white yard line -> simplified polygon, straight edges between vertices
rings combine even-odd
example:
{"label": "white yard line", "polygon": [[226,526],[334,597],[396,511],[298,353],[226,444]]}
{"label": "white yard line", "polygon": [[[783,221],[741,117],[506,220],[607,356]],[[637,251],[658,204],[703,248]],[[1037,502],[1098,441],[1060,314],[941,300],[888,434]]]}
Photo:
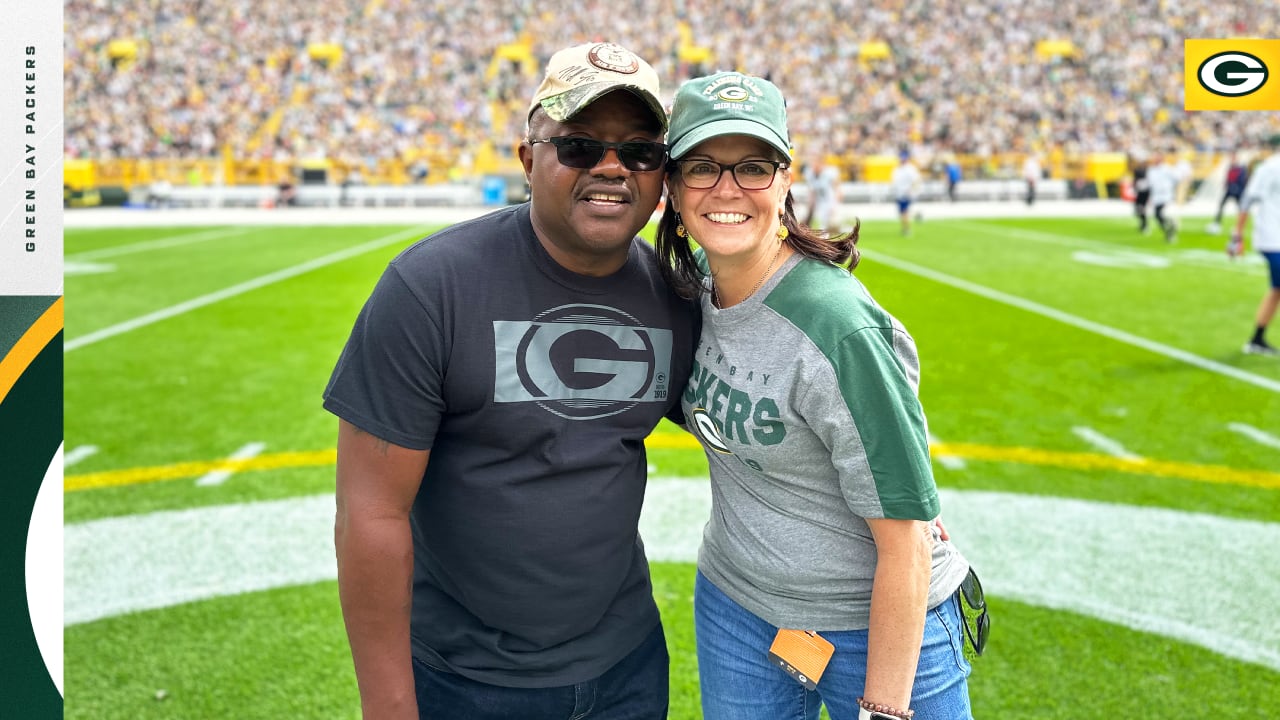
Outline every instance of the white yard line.
{"label": "white yard line", "polygon": [[85,261],[138,253],[196,243],[211,240],[242,235],[252,232],[254,228],[225,228],[223,229],[192,233],[155,239],[66,255],[64,261]]}
{"label": "white yard line", "polygon": [[[1071,499],[943,488],[939,491],[951,534],[993,595],[1040,606],[1070,611],[1205,647],[1224,655],[1280,670],[1280,623],[1259,623],[1257,599],[1280,597],[1280,570],[1257,561],[1264,548],[1280,546],[1280,524],[1153,508]],[[336,579],[332,532],[335,507],[332,493],[299,498],[116,517],[65,526],[65,624],[69,626],[140,610],[160,608],[227,595]],[[649,559],[655,562],[694,562],[711,503],[707,479],[655,478],[650,481],[640,525]],[[1188,592],[1188,578],[1194,578],[1195,592]]]}
{"label": "white yard line", "polygon": [[[232,470],[214,470],[197,479],[196,484],[200,486],[217,486],[225,482],[235,472]],[[232,460],[247,460],[257,456],[266,448],[266,443],[255,442],[244,445],[240,448],[227,459]]]}
{"label": "white yard line", "polygon": [[1227,425],[1228,429],[1263,445],[1271,448],[1280,449],[1280,437],[1275,436],[1255,427],[1242,423],[1236,423],[1234,422]]}
{"label": "white yard line", "polygon": [[952,221],[947,224],[976,233],[988,235],[994,234],[1016,239],[1072,248],[1087,248],[1106,254],[1123,254],[1131,256],[1145,256],[1155,262],[1167,263],[1171,261],[1190,263],[1198,267],[1224,270],[1251,275],[1261,276],[1265,274],[1262,258],[1251,253],[1245,262],[1228,260],[1224,251],[1211,252],[1198,248],[1179,249],[1168,252],[1159,252],[1142,247],[1123,246],[1079,237],[970,221]]}
{"label": "white yard line", "polygon": [[97,453],[100,449],[96,446],[90,445],[82,445],[74,448],[65,454],[64,461],[64,467],[69,467],[78,463]]}
{"label": "white yard line", "polygon": [[427,227],[420,227],[385,236],[287,268],[211,293],[114,325],[107,327],[67,341],[64,347],[64,353],[167,319],[285,280],[295,277],[316,269],[354,257],[389,244],[419,237],[426,233]]}
{"label": "white yard line", "polygon": [[1142,456],[1136,454],[1129,451],[1119,442],[1091,428],[1083,426],[1076,426],[1071,429],[1074,434],[1099,451],[1111,456],[1129,460],[1143,460]]}
{"label": "white yard line", "polygon": [[1192,353],[1089,320],[1016,296],[959,278],[904,260],[876,251],[863,250],[862,254],[876,262],[965,291],[1091,332],[1115,341],[1127,344],[1227,377],[1242,381],[1273,392],[1280,393],[1280,382],[1196,355]]}
{"label": "white yard line", "polygon": [[[946,469],[951,470],[963,470],[967,467],[964,458],[943,455],[941,456],[935,454],[933,457]],[[931,445],[938,445],[942,444],[941,440],[936,437],[933,433],[929,433],[928,440]]]}

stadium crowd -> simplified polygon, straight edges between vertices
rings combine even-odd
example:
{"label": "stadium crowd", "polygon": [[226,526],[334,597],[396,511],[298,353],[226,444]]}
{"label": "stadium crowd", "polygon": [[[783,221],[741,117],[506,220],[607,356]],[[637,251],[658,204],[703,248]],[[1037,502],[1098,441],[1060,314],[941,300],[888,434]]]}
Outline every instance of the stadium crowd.
{"label": "stadium crowd", "polygon": [[[1218,151],[1255,143],[1280,130],[1280,113],[1183,112],[1183,38],[1280,37],[1280,16],[1269,3],[1217,3],[1212,0],[1144,0],[1119,4],[1104,0],[832,0],[821,2],[641,0],[628,7],[591,0],[457,2],[453,0],[332,0],[322,3],[260,2],[256,0],[65,0],[65,154],[73,158],[215,157],[227,148],[237,157],[330,158],[353,162],[414,158],[428,148],[465,164],[486,141],[508,154],[521,135],[525,113],[543,61],[559,47],[594,40],[615,40],[648,58],[659,72],[668,100],[685,78],[719,69],[734,69],[771,78],[786,91],[796,148],[817,147],[836,155],[889,154],[908,146],[924,154],[951,152],[982,156],[1006,151],[1141,152],[1155,147]],[[1067,55],[1036,53],[1042,40],[1070,41]],[[503,46],[528,47],[528,61],[493,58]],[[314,43],[340,48],[340,57],[315,52]]]}

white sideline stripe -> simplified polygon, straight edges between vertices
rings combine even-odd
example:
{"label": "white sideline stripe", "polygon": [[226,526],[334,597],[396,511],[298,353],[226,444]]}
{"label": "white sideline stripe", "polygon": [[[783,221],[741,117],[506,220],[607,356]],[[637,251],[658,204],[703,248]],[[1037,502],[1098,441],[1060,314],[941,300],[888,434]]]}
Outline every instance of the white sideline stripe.
{"label": "white sideline stripe", "polygon": [[64,461],[64,468],[72,466],[97,453],[100,449],[96,446],[90,445],[83,445],[76,447],[65,454]]}
{"label": "white sideline stripe", "polygon": [[64,275],[74,275],[95,274],[110,273],[115,271],[117,267],[113,264],[104,264],[70,261],[64,262],[63,269]]}
{"label": "white sideline stripe", "polygon": [[419,237],[427,231],[427,225],[385,236],[281,270],[138,317],[67,341],[64,347],[64,353],[173,317],[183,314],[217,302],[249,292],[364,253],[398,241]]}
{"label": "white sideline stripe", "polygon": [[1120,246],[1110,243],[1075,236],[1050,233],[1019,228],[1013,228],[972,221],[958,221],[950,223],[961,228],[989,234],[997,234],[1007,237],[1067,247],[1090,248],[1108,254],[1121,253],[1146,256],[1155,260],[1185,262],[1199,267],[1225,270],[1259,276],[1266,274],[1260,256],[1255,263],[1250,255],[1250,262],[1232,262],[1226,258],[1225,250],[1213,253],[1196,248],[1191,248],[1164,253],[1157,252],[1141,247]]}
{"label": "white sideline stripe", "polygon": [[1226,425],[1229,429],[1261,444],[1276,449],[1280,449],[1280,437],[1272,435],[1262,430],[1246,424],[1233,422]]}
{"label": "white sideline stripe", "polygon": [[[967,466],[963,458],[943,455],[934,455],[933,457],[945,468],[949,470],[964,470]],[[930,432],[928,436],[930,445],[938,445],[942,444],[940,439]]]}
{"label": "white sideline stripe", "polygon": [[1103,453],[1119,458],[1131,460],[1143,460],[1142,456],[1130,452],[1119,442],[1091,428],[1083,426],[1073,426],[1072,433]]}
{"label": "white sideline stripe", "polygon": [[[233,470],[214,470],[197,479],[196,484],[200,486],[214,486],[222,484],[233,474]],[[256,442],[244,445],[229,457],[230,460],[245,460],[258,456],[266,447],[266,443]]]}
{"label": "white sideline stripe", "polygon": [[1192,353],[1064,312],[1048,306],[936,271],[932,269],[876,251],[863,250],[863,255],[891,267],[969,292],[976,295],[1039,315],[1127,344],[1218,374],[1245,382],[1273,392],[1280,393],[1280,382],[1201,357]]}
{"label": "white sideline stripe", "polygon": [[[1067,610],[1207,648],[1233,658],[1280,670],[1280,623],[1259,622],[1258,598],[1280,597],[1280,568],[1257,561],[1280,544],[1280,524],[1153,508],[1050,497],[940,489],[948,531],[979,572],[987,590],[994,595],[1044,607]],[[110,518],[65,526],[65,626],[70,626],[116,615],[228,595],[336,579],[333,539],[334,497],[324,495]],[[694,562],[710,507],[710,488],[707,479],[654,478],[650,483],[641,520],[647,555],[654,562]]]}
{"label": "white sideline stripe", "polygon": [[215,230],[161,238],[67,255],[64,261],[85,261],[138,253],[158,249],[168,248],[210,240],[247,234],[254,228],[226,228],[219,230]]}

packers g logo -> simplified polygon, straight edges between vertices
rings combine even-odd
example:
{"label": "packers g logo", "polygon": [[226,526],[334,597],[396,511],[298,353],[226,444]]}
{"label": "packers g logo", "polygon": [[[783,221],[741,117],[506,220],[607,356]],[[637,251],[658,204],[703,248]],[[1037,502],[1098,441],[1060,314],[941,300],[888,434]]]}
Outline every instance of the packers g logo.
{"label": "packers g logo", "polygon": [[692,429],[707,447],[720,454],[731,454],[731,450],[727,446],[723,439],[715,422],[705,408],[697,407],[692,410]]}
{"label": "packers g logo", "polygon": [[746,90],[740,87],[726,87],[718,93],[717,97],[722,100],[733,102],[743,102],[749,99],[750,95]]}
{"label": "packers g logo", "polygon": [[1185,110],[1280,110],[1280,80],[1273,80],[1272,67],[1280,71],[1280,40],[1213,40],[1189,39],[1184,41],[1185,60],[1184,71]]}
{"label": "packers g logo", "polygon": [[644,402],[666,402],[669,397],[673,335],[670,329],[646,327],[628,313],[606,306],[580,304],[560,306],[543,312],[530,321],[494,321],[495,359],[494,401],[498,403],[534,402],[547,411],[566,419],[585,420],[615,415]]}
{"label": "packers g logo", "polygon": [[1215,54],[1203,62],[1198,69],[1197,77],[1201,85],[1210,92],[1220,96],[1235,97],[1247,95],[1256,91],[1265,83],[1269,76],[1269,70],[1262,60],[1248,53],[1229,51]]}

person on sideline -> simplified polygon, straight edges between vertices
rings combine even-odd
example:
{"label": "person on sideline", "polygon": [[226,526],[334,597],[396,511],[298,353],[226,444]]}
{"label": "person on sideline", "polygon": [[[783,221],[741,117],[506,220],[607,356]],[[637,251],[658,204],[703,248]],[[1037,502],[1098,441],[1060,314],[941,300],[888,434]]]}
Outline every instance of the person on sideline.
{"label": "person on sideline", "polygon": [[1150,233],[1147,211],[1151,196],[1150,183],[1148,178],[1149,166],[1146,158],[1130,156],[1130,161],[1132,172],[1134,197],[1133,199],[1134,213],[1139,222],[1138,229],[1141,234],[1146,235]]}
{"label": "person on sideline", "polygon": [[840,173],[837,167],[826,162],[824,154],[816,150],[804,169],[804,179],[808,186],[809,198],[808,212],[804,222],[812,227],[834,233],[837,229],[836,214],[840,199]]}
{"label": "person on sideline", "polygon": [[957,189],[959,184],[962,179],[962,169],[960,163],[953,153],[948,152],[944,167],[944,169],[947,185],[946,184],[948,199],[952,202],[957,201]]}
{"label": "person on sideline", "polygon": [[[699,555],[694,598],[698,664],[704,720],[816,719],[824,703],[833,718],[921,718],[953,720],[970,718],[959,589],[971,576],[969,564],[933,523],[941,510],[931,468],[925,417],[917,396],[919,365],[913,339],[844,266],[857,264],[857,225],[847,236],[821,234],[796,219],[791,191],[793,177],[784,99],[776,86],[761,78],[730,72],[689,80],[675,94],[669,138],[668,200],[655,241],[671,286],[701,303],[703,321],[692,376],[681,397],[683,412],[709,459],[713,503]],[[835,650],[813,687],[811,673],[798,681],[785,670],[786,652],[774,644],[796,639],[816,643],[830,641]]]}
{"label": "person on sideline", "polygon": [[555,52],[529,109],[527,138],[518,148],[532,200],[440,231],[405,249],[390,263],[361,311],[325,391],[324,407],[339,417],[335,539],[340,597],[365,717],[487,720],[567,718],[660,720],[668,714],[669,661],[638,524],[646,483],[645,439],[665,414],[681,421],[675,399],[689,376],[697,310],[666,286],[650,244],[636,237],[660,201],[667,155],[657,75],[649,64],[618,45],[597,42]]}
{"label": "person on sideline", "polygon": [[1024,200],[1027,206],[1032,206],[1037,196],[1037,188],[1043,173],[1039,157],[1036,152],[1032,151],[1027,153],[1022,166],[1022,174],[1026,187]]}
{"label": "person on sideline", "polygon": [[1242,198],[1235,228],[1228,246],[1228,254],[1233,258],[1243,253],[1243,234],[1249,220],[1251,210],[1257,208],[1252,237],[1253,248],[1263,256],[1269,268],[1270,286],[1256,310],[1254,335],[1243,347],[1244,353],[1277,356],[1280,351],[1266,341],[1264,335],[1280,304],[1280,133],[1268,139],[1273,153],[1258,165],[1247,182]]}
{"label": "person on sideline", "polygon": [[1168,155],[1155,152],[1147,171],[1147,179],[1150,189],[1150,199],[1153,209],[1153,215],[1163,232],[1166,243],[1173,244],[1177,241],[1178,223],[1174,209],[1178,179],[1177,172]]}
{"label": "person on sideline", "polygon": [[892,171],[890,181],[890,188],[898,208],[900,221],[901,235],[905,237],[911,235],[911,223],[910,208],[921,185],[922,179],[920,172],[911,161],[911,156],[908,150],[904,149],[899,152],[899,164]]}
{"label": "person on sideline", "polygon": [[1244,189],[1248,181],[1249,172],[1248,167],[1239,157],[1239,152],[1232,152],[1230,158],[1225,177],[1224,190],[1215,218],[1205,229],[1209,234],[1218,235],[1221,231],[1221,223],[1227,202],[1230,200],[1234,202],[1238,213]]}

